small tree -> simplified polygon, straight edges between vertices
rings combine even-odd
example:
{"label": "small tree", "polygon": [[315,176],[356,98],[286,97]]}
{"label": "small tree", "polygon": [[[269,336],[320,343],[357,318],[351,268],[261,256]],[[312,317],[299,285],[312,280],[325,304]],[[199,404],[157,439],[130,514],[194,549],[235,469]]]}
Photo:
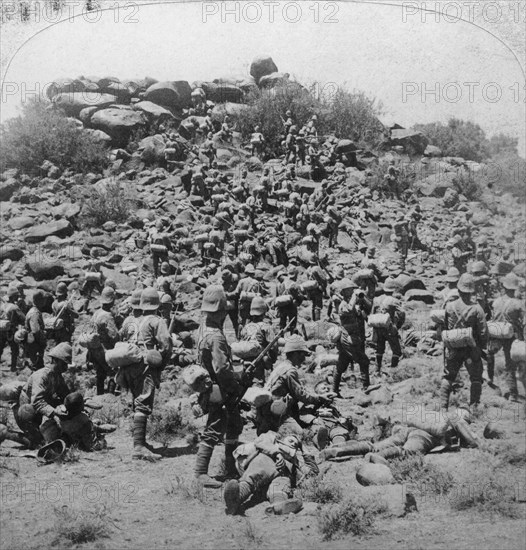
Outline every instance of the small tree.
{"label": "small tree", "polygon": [[25,173],[37,176],[39,168],[46,159],[61,169],[71,168],[78,172],[99,172],[108,165],[107,149],[88,134],[78,129],[75,123],[51,108],[48,102],[33,100],[23,106],[23,115],[9,120],[0,127],[0,156],[2,160],[1,169],[16,168]]}

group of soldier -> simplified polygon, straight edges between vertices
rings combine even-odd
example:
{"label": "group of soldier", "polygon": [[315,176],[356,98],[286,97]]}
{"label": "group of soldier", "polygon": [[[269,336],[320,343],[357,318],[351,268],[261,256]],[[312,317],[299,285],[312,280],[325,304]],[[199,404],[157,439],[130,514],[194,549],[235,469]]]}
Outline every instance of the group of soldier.
{"label": "group of soldier", "polygon": [[[21,282],[10,283],[1,312],[0,352],[10,347],[11,371],[27,366],[33,371],[13,407],[14,417],[30,447],[35,448],[61,437],[81,443],[86,450],[101,448],[101,430],[85,415],[83,396],[69,390],[62,376],[73,362],[72,342],[87,347],[86,365],[95,371],[97,394],[130,391],[133,401],[133,458],[155,461],[160,457],[146,442],[147,419],[152,412],[163,369],[176,359],[182,368],[197,363],[204,369],[194,407],[207,417],[196,454],[195,477],[209,488],[224,485],[227,513],[236,513],[252,494],[264,489],[276,514],[294,510],[297,505],[290,492],[300,476],[318,472],[315,459],[303,448],[300,435],[306,427],[311,430],[321,458],[371,453],[370,461],[379,461],[408,452],[427,452],[452,431],[466,434],[465,411],[459,421],[435,428],[422,425],[398,427],[383,445],[353,440],[356,430],[349,418],[341,417],[333,400],[341,397],[342,378],[348,368],[358,364],[362,389],[370,388],[372,376],[383,383],[404,356],[400,331],[406,322],[402,295],[373,246],[366,246],[360,232],[364,203],[338,205],[336,190],[346,179],[335,170],[313,194],[300,194],[294,164],[305,160],[304,143],[317,138],[315,116],[298,132],[290,112],[285,113],[285,170],[276,180],[266,167],[258,184],[251,189],[246,169],[233,179],[217,170],[210,155],[210,169],[196,167],[187,185],[188,195],[199,195],[208,207],[190,233],[189,228],[168,218],[144,219],[136,240],[150,247],[151,272],[137,282],[137,289],[123,299],[114,281],[104,276],[97,248],[92,250],[82,286],[58,282],[52,302],[43,290],[34,291],[29,308]],[[509,354],[514,340],[524,340],[524,297],[520,279],[499,261],[490,274],[487,241],[473,242],[469,219],[454,227],[450,245],[452,265],[442,281],[446,286],[437,298],[445,313],[436,330],[471,329],[471,341],[452,347],[444,346],[444,371],[440,389],[441,406],[448,409],[450,393],[462,366],[466,366],[471,382],[470,409],[480,404],[485,358],[489,385],[494,385],[495,353],[504,350],[508,399],[518,400],[516,365]],[[330,326],[324,339],[339,354],[331,376],[332,387],[322,383],[311,393],[299,375],[312,351],[300,332],[300,316],[308,316],[303,306],[310,301],[310,321],[320,321],[325,313]],[[203,291],[201,303],[202,321],[194,347],[177,356],[175,346],[188,336],[180,326],[185,306],[177,291],[175,253],[197,259],[201,265],[192,282]],[[395,218],[392,241],[399,254],[399,271],[404,271],[409,249],[421,246],[416,230],[423,216],[417,203],[408,215]],[[339,263],[331,270],[324,250],[333,251],[338,247],[339,228],[347,231],[363,255],[353,268]],[[257,344],[258,353],[235,368],[231,347],[223,329],[228,318],[238,341]],[[209,476],[209,467],[214,448],[224,442],[225,470],[221,479]],[[243,398],[249,388],[260,388],[270,398],[246,414]],[[488,320],[512,325],[512,333],[506,340],[488,335]],[[256,441],[240,445],[239,438],[248,420],[255,423]],[[292,227],[300,233],[300,246],[292,256],[285,238]],[[112,363],[107,353],[122,350],[137,355],[125,364]],[[375,372],[370,372],[369,346],[375,348]],[[386,343],[391,349],[390,369],[384,370]],[[226,119],[221,132],[228,143],[231,131]],[[263,136],[251,143],[256,153],[261,151]],[[53,316],[52,326],[46,326],[43,313],[49,311]],[[301,418],[303,410],[312,410],[310,424]],[[79,326],[80,315],[91,316],[88,325]],[[91,310],[94,294],[100,307]],[[275,280],[266,276],[272,268]]]}

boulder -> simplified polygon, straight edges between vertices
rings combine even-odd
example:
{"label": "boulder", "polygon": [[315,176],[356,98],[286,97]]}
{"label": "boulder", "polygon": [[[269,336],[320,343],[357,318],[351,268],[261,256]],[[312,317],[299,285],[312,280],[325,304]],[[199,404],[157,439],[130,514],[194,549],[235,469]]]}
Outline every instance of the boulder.
{"label": "boulder", "polygon": [[25,236],[25,241],[31,243],[35,243],[43,241],[50,236],[65,237],[73,235],[73,228],[69,221],[63,219],[60,220],[32,227]]}
{"label": "boulder", "polygon": [[[90,106],[92,107],[87,107],[82,109],[78,115],[78,117],[80,121],[87,125],[90,121],[93,114],[99,110],[99,107],[95,106]],[[105,105],[101,108],[108,106],[109,105]]]}
{"label": "boulder", "polygon": [[422,195],[430,197],[436,197],[440,198],[444,197],[447,190],[455,188],[455,181],[456,175],[452,172],[439,172],[439,173],[431,175],[420,181],[415,183],[415,187]]}
{"label": "boulder", "polygon": [[165,139],[160,135],[152,135],[154,136],[149,136],[141,140],[137,149],[141,152],[141,160],[147,164],[151,164],[155,163],[164,162],[164,154],[166,147]]}
{"label": "boulder", "polygon": [[46,87],[46,96],[51,100],[58,95],[63,94],[70,94],[84,92],[96,92],[100,89],[97,84],[84,79],[74,79],[67,78],[63,79],[57,79]]}
{"label": "boulder", "polygon": [[30,227],[35,224],[35,218],[30,216],[19,216],[10,219],[8,223],[12,230],[18,230]]}
{"label": "boulder", "polygon": [[407,291],[404,296],[407,301],[420,301],[426,304],[434,304],[434,298],[433,293],[426,290],[416,289],[414,288]]}
{"label": "boulder", "polygon": [[391,485],[384,485],[380,487],[376,486],[359,487],[353,488],[358,499],[371,499],[378,500],[386,505],[386,515],[394,517],[402,517],[409,513],[417,510],[417,504],[414,495],[408,491],[406,486],[401,484],[395,484]]}
{"label": "boulder", "polygon": [[19,182],[13,178],[6,179],[7,180],[0,182],[0,201],[9,201],[14,193],[17,191],[20,186]]}
{"label": "boulder", "polygon": [[191,106],[191,87],[187,81],[168,81],[155,83],[147,89],[144,96],[145,99],[159,105],[181,109]]}
{"label": "boulder", "polygon": [[129,104],[131,99],[131,93],[127,86],[121,83],[114,82],[110,82],[105,86],[101,88],[101,92],[111,94],[117,97],[117,103]]}
{"label": "boulder", "polygon": [[347,139],[342,139],[340,140],[339,140],[335,148],[335,152],[338,154],[342,154],[354,152],[358,149],[355,144],[351,140]]}
{"label": "boulder", "polygon": [[92,92],[88,93],[82,92],[76,92],[72,93],[63,93],[59,94],[53,98],[53,103],[58,107],[64,110],[68,116],[78,116],[83,109],[91,107],[95,107],[98,109],[102,109],[111,105],[112,104],[117,102],[117,96],[110,94],[102,94],[98,92]]}
{"label": "boulder", "polygon": [[88,128],[84,130],[87,134],[91,136],[92,139],[98,143],[108,147],[111,145],[112,139],[109,135],[101,130],[96,130]]}
{"label": "boulder", "polygon": [[429,143],[428,138],[422,133],[413,129],[396,129],[391,132],[390,146],[399,146],[403,147],[405,152],[410,155],[423,155]]}
{"label": "boulder", "polygon": [[250,66],[250,74],[254,79],[257,85],[261,77],[277,72],[278,68],[270,56],[257,56],[252,62]]}
{"label": "boulder", "polygon": [[0,263],[7,259],[13,261],[17,261],[21,259],[26,253],[20,248],[14,246],[0,245]]}
{"label": "boulder", "polygon": [[370,463],[365,463],[359,466],[356,472],[356,478],[359,483],[364,486],[377,485],[387,485],[394,484],[394,477],[389,467],[382,464],[375,464],[368,462]]}
{"label": "boulder", "polygon": [[242,101],[244,94],[243,90],[236,85],[232,83],[218,80],[213,82],[203,82],[202,87],[206,95],[207,100],[217,103],[231,102],[238,103]]}
{"label": "boulder", "polygon": [[428,145],[425,150],[424,152],[424,156],[429,157],[441,157],[442,155],[442,151],[439,147],[432,145]]}
{"label": "boulder", "polygon": [[133,109],[139,111],[143,112],[150,120],[159,121],[167,119],[174,119],[174,115],[167,109],[150,101],[141,101],[133,105]]}
{"label": "boulder", "polygon": [[369,392],[369,397],[372,404],[387,404],[391,403],[392,399],[392,395],[388,388],[384,386],[382,386],[375,390]]}
{"label": "boulder", "polygon": [[274,72],[268,75],[262,76],[257,84],[261,88],[269,89],[288,84],[289,80],[289,73]]}
{"label": "boulder", "polygon": [[443,205],[447,208],[451,208],[456,205],[459,201],[459,195],[455,188],[447,188],[443,197],[442,200]]}
{"label": "boulder", "polygon": [[37,281],[49,280],[64,275],[64,267],[63,263],[42,261],[43,262],[27,262],[26,267],[29,274]]}
{"label": "boulder", "polygon": [[91,119],[91,125],[95,128],[103,131],[111,137],[116,145],[126,145],[131,134],[138,129],[145,126],[147,122],[145,115],[140,112],[130,110],[126,110],[114,108],[107,108],[96,112]]}
{"label": "boulder", "polygon": [[222,122],[225,115],[236,117],[241,117],[245,115],[250,109],[249,105],[241,104],[237,103],[227,102],[215,106],[212,111],[212,117],[216,120]]}
{"label": "boulder", "polygon": [[66,202],[52,208],[51,211],[52,215],[57,218],[64,218],[70,220],[76,217],[80,213],[81,209],[80,205],[77,203]]}

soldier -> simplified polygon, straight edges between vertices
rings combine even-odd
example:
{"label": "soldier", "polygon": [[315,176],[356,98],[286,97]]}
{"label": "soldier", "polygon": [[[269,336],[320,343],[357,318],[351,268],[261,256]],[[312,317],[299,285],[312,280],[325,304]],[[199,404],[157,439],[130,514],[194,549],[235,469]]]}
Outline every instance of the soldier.
{"label": "soldier", "polygon": [[20,395],[18,404],[13,410],[15,419],[18,425],[30,441],[31,448],[35,448],[44,443],[48,443],[60,438],[60,431],[56,417],[65,398],[70,392],[63,376],[72,362],[72,349],[70,344],[62,342],[47,353],[51,360],[51,365],[40,369],[30,376]]}
{"label": "soldier", "polygon": [[215,144],[213,140],[213,136],[212,132],[207,133],[207,138],[200,147],[200,153],[204,155],[208,159],[208,163],[209,167],[212,167],[214,160],[216,156],[216,148]]}
{"label": "soldier", "polygon": [[299,369],[306,359],[310,352],[304,339],[297,334],[293,334],[287,339],[283,350],[286,357],[285,361],[278,364],[270,374],[264,387],[272,394],[273,401],[257,409],[257,415],[256,422],[258,435],[271,430],[279,433],[292,432],[301,433],[299,414],[299,403],[318,406],[329,404],[331,401],[330,397],[309,393],[300,381],[299,376]]}
{"label": "soldier", "polygon": [[524,340],[524,325],[525,310],[523,302],[514,296],[519,287],[519,280],[512,272],[503,278],[501,282],[504,290],[502,295],[493,301],[493,321],[500,323],[508,323],[512,325],[513,329],[513,335],[509,338],[494,338],[490,336],[488,344],[487,367],[489,383],[493,385],[495,356],[500,349],[503,349],[505,359],[506,379],[508,387],[508,391],[506,395],[510,400],[517,401],[518,395],[516,376],[517,365],[512,361],[510,352],[514,339]]}
{"label": "soldier", "polygon": [[[275,338],[272,326],[265,317],[268,310],[268,306],[262,297],[257,296],[252,299],[250,307],[250,315],[251,321],[242,328],[240,341],[257,341],[262,350]],[[261,387],[265,384],[265,370],[271,370],[277,358],[278,354],[277,344],[269,350],[267,354],[256,363],[253,372],[253,385]]]}
{"label": "soldier", "polygon": [[327,275],[323,268],[318,265],[314,265],[308,268],[307,272],[309,279],[316,282],[317,286],[311,290],[305,291],[308,299],[312,301],[312,309],[311,314],[313,322],[321,320],[321,314],[323,307],[323,297],[327,295],[327,287],[328,283],[327,279]]}
{"label": "soldier", "polygon": [[[299,285],[297,283],[298,272],[296,266],[290,266],[288,270],[288,277],[284,278],[276,287],[276,303],[280,319],[280,329],[284,329],[291,320],[293,321],[288,329],[291,334],[296,331],[298,312],[298,308],[304,300],[304,296]],[[278,300],[279,297],[287,297],[287,299]]]}
{"label": "soldier", "polygon": [[254,278],[255,272],[255,267],[251,264],[246,264],[244,271],[245,276],[238,283],[235,290],[232,292],[227,293],[227,298],[237,300],[239,317],[238,322],[239,330],[248,322],[251,302],[255,294],[260,294],[261,290],[260,283]]}
{"label": "soldier", "polygon": [[398,181],[400,171],[395,165],[395,161],[390,159],[388,167],[387,172],[384,178],[387,184],[388,194],[390,197],[400,199],[400,191]]}
{"label": "soldier", "polygon": [[386,341],[390,345],[392,353],[391,368],[395,368],[398,364],[402,355],[401,345],[399,331],[405,320],[405,313],[401,310],[401,306],[399,301],[392,296],[396,288],[393,278],[386,278],[383,289],[384,295],[377,297],[373,303],[373,313],[388,313],[390,320],[389,326],[385,328],[373,328],[374,333],[373,337],[376,341],[376,358],[377,370],[376,374],[380,375],[382,371],[382,364]]}
{"label": "soldier", "polygon": [[105,358],[105,350],[113,349],[119,338],[119,334],[112,311],[115,300],[115,291],[110,287],[105,287],[100,295],[101,308],[93,314],[91,321],[100,339],[100,346],[96,348],[89,348],[86,359],[88,363],[94,367],[96,372],[96,383],[97,395],[104,394],[106,378],[111,372]]}
{"label": "soldier", "polygon": [[296,137],[296,151],[297,159],[301,165],[301,166],[305,166],[306,156],[306,139],[305,132],[302,128]]}
{"label": "soldier", "polygon": [[395,243],[396,249],[399,253],[401,257],[401,266],[402,270],[405,270],[405,264],[408,254],[410,240],[407,225],[407,221],[403,214],[400,214],[393,225],[394,234],[393,235],[393,239]]}
{"label": "soldier", "polygon": [[267,514],[274,513],[285,514],[298,512],[302,507],[302,501],[297,498],[292,498],[294,487],[305,477],[309,475],[317,475],[319,470],[313,458],[303,454],[303,448],[297,436],[289,435],[280,438],[275,432],[269,431],[258,436],[254,442],[242,445],[235,451],[237,469],[242,477],[238,480],[229,480],[225,486],[224,496],[227,514],[234,515],[238,513],[242,504],[248,500],[251,495],[265,491],[270,505],[266,510]]}
{"label": "soldier", "polygon": [[238,298],[234,294],[237,287],[238,277],[231,269],[224,268],[221,274],[221,284],[223,287],[225,293],[228,297],[226,306],[227,314],[230,319],[236,335],[239,335],[239,323],[238,316],[239,318]]}
{"label": "soldier", "polygon": [[63,328],[54,330],[56,342],[71,342],[72,337],[75,329],[75,321],[78,317],[77,313],[69,302],[67,293],[68,291],[67,285],[63,282],[57,284],[56,293],[56,298],[52,305],[52,310],[55,317],[61,319],[63,323]]}
{"label": "soldier", "polygon": [[213,452],[214,447],[220,443],[223,435],[225,436],[225,457],[226,475],[230,477],[237,477],[233,453],[238,443],[238,438],[242,430],[242,424],[238,404],[240,396],[244,393],[244,389],[235,377],[231,357],[231,351],[223,331],[223,326],[226,315],[226,296],[222,287],[218,285],[212,285],[205,289],[201,309],[205,314],[204,328],[198,346],[198,351],[201,365],[206,369],[213,384],[217,385],[221,396],[221,402],[214,402],[210,400],[204,407],[208,413],[207,421],[197,453],[195,467],[195,477],[206,487],[220,487],[221,483],[211,478],[208,474],[209,465]]}
{"label": "soldier", "polygon": [[285,155],[284,164],[291,164],[289,163],[295,164],[296,160],[296,135],[297,131],[296,126],[292,125],[290,128],[285,140]]}
{"label": "soldier", "polygon": [[470,272],[474,279],[475,283],[475,298],[484,311],[487,319],[491,318],[491,301],[489,283],[490,279],[488,275],[488,269],[486,265],[483,261],[474,261],[470,268]]}
{"label": "soldier", "polygon": [[450,267],[447,272],[444,281],[448,284],[445,288],[438,293],[437,299],[437,303],[440,307],[445,308],[445,306],[448,302],[453,300],[458,299],[458,294],[457,283],[460,278],[460,274],[457,268],[453,267]]}
{"label": "soldier", "polygon": [[101,271],[101,266],[98,260],[99,254],[99,250],[93,247],[90,251],[90,261],[85,275],[85,279],[80,293],[85,297],[83,309],[87,314],[93,291],[102,292],[104,284],[104,277]]}
{"label": "soldier", "polygon": [[140,302],[142,290],[138,289],[133,291],[129,299],[129,303],[131,308],[131,313],[124,320],[119,332],[119,339],[125,343],[135,336],[140,318],[142,317],[142,311],[140,308]]}
{"label": "soldier", "polygon": [[0,322],[2,325],[0,332],[0,360],[6,345],[10,346],[11,355],[10,362],[10,370],[16,373],[19,354],[19,346],[14,337],[15,333],[19,326],[24,326],[25,322],[25,316],[17,304],[19,298],[19,294],[16,288],[12,287],[8,287],[7,292],[7,303],[2,304],[0,311]]}
{"label": "soldier", "polygon": [[164,224],[162,220],[157,220],[154,227],[150,230],[150,248],[152,256],[154,275],[155,278],[159,277],[159,264],[161,264],[168,261],[168,254],[171,249],[170,239],[167,233],[164,232]]}
{"label": "soldier", "polygon": [[264,136],[261,132],[260,126],[255,126],[254,131],[251,136],[250,142],[252,151],[252,155],[258,158],[262,158],[264,148],[265,140]]}
{"label": "soldier", "polygon": [[359,287],[351,280],[345,277],[340,283],[339,288],[342,299],[338,309],[341,327],[337,341],[338,361],[333,372],[333,392],[340,397],[340,385],[342,376],[351,362],[355,361],[359,364],[362,384],[365,390],[370,385],[369,370],[369,360],[364,351],[365,346],[362,340],[363,326],[367,316],[363,303],[365,295],[364,291],[354,292]]}
{"label": "soldier", "polygon": [[230,126],[230,117],[227,115],[225,115],[224,120],[221,126],[220,135],[221,139],[226,142],[231,144],[232,142],[233,137],[232,130]]}
{"label": "soldier", "polygon": [[459,271],[462,274],[466,272],[468,262],[472,254],[471,250],[466,248],[460,235],[455,235],[449,244],[454,265]]}
{"label": "soldier", "polygon": [[471,381],[470,396],[470,406],[477,407],[480,401],[482,386],[482,375],[483,371],[482,358],[482,350],[487,344],[487,325],[484,312],[478,303],[473,303],[473,296],[475,292],[475,283],[472,275],[464,273],[460,278],[458,284],[459,299],[446,303],[445,328],[449,330],[467,328],[471,328],[472,336],[472,342],[460,347],[450,348],[444,345],[445,365],[443,378],[440,389],[441,406],[447,411],[449,404],[449,397],[451,389],[461,367],[465,364]]}
{"label": "soldier", "polygon": [[33,296],[33,306],[26,315],[25,322],[25,328],[27,332],[27,337],[24,349],[26,357],[29,359],[31,370],[37,370],[44,367],[44,354],[47,343],[47,337],[42,312],[45,305],[46,298],[43,290],[37,290]]}
{"label": "soldier", "polygon": [[329,248],[337,246],[338,242],[338,234],[339,226],[342,221],[342,217],[337,208],[335,204],[335,196],[329,196],[327,203],[327,220],[329,235],[328,244]]}

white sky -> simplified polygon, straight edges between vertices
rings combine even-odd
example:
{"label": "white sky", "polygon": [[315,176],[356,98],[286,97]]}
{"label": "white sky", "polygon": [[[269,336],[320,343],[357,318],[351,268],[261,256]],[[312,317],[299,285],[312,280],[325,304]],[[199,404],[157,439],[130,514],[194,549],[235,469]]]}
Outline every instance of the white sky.
{"label": "white sky", "polygon": [[[76,77],[82,75],[111,75],[123,78],[151,76],[160,80],[209,80],[230,74],[247,74],[251,59],[258,54],[270,54],[280,70],[294,75],[302,82],[322,81],[364,90],[382,100],[387,112],[385,118],[409,126],[416,122],[446,121],[451,116],[477,121],[489,135],[500,131],[520,138],[520,152],[524,155],[526,123],[524,76],[518,60],[499,39],[470,23],[437,21],[429,14],[423,23],[420,14],[403,16],[403,6],[360,4],[333,4],[337,9],[332,18],[336,23],[315,22],[314,2],[292,3],[302,11],[298,23],[287,22],[283,15],[284,1],[275,7],[274,22],[270,22],[269,7],[261,4],[261,18],[259,22],[235,21],[233,16],[221,16],[221,3],[206,3],[145,5],[113,12],[104,10],[96,23],[89,22],[83,16],[53,25],[33,37],[15,53],[5,73],[1,120],[17,115],[22,95],[22,85],[32,90],[60,77]],[[319,19],[323,21],[333,10],[318,2]],[[423,89],[434,90],[437,85],[440,93],[437,103],[433,96],[422,94]],[[244,14],[253,19],[257,13],[254,6]],[[293,6],[286,14],[291,19],[298,13]],[[476,84],[470,101],[468,81]],[[502,94],[499,100],[491,102],[499,90]],[[403,97],[404,86],[408,92],[416,92]],[[227,2],[228,7],[235,8],[236,2]],[[206,9],[210,14],[205,21],[203,13]],[[243,3],[238,3],[241,15]]]}

